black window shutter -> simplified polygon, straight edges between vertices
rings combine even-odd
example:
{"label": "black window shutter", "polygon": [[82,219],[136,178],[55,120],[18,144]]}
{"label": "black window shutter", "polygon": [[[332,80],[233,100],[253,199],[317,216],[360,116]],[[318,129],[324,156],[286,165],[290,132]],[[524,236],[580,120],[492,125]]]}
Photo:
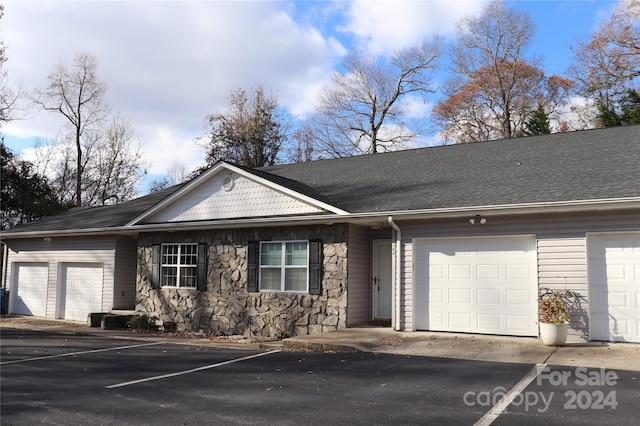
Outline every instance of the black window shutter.
{"label": "black window shutter", "polygon": [[322,258],[323,254],[322,241],[318,240],[309,240],[309,294],[318,295],[322,294],[322,280],[323,262]]}
{"label": "black window shutter", "polygon": [[151,287],[155,289],[160,288],[160,271],[161,267],[160,266],[161,248],[160,244],[153,244],[152,247],[152,256],[151,281]]}
{"label": "black window shutter", "polygon": [[207,289],[207,252],[208,247],[206,243],[199,243],[197,253],[197,290],[206,291]]}
{"label": "black window shutter", "polygon": [[258,292],[258,282],[259,260],[259,241],[249,241],[248,244],[248,252],[247,256],[248,260],[247,287],[248,292]]}

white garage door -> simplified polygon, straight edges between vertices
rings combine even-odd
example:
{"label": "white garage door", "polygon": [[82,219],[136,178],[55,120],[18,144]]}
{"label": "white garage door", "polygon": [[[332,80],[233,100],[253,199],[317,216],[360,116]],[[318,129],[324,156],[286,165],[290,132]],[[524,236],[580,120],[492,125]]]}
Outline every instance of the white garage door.
{"label": "white garage door", "polygon": [[427,330],[530,336],[537,336],[537,278],[535,238],[530,236],[514,237],[489,237],[446,239],[430,239],[416,240],[414,245],[415,285],[416,298],[414,306],[416,328]]}
{"label": "white garage door", "polygon": [[88,314],[92,312],[101,312],[102,306],[103,269],[101,264],[70,264],[62,266],[62,289],[60,297],[62,301],[61,311],[64,319],[71,320],[86,321]]}
{"label": "white garage door", "polygon": [[48,273],[48,264],[17,264],[15,272],[16,276],[10,296],[13,300],[11,312],[17,314],[45,317],[46,313]]}
{"label": "white garage door", "polygon": [[591,332],[591,340],[597,340],[631,342],[640,342],[640,233],[629,234],[589,235],[588,240],[589,260],[589,297]]}

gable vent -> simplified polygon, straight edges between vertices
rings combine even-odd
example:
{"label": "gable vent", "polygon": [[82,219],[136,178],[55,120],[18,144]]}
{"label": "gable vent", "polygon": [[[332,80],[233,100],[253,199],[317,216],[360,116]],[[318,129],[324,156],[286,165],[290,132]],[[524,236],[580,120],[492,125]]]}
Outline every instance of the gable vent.
{"label": "gable vent", "polygon": [[222,181],[222,185],[221,186],[224,191],[229,191],[233,188],[234,182],[231,176],[225,176]]}

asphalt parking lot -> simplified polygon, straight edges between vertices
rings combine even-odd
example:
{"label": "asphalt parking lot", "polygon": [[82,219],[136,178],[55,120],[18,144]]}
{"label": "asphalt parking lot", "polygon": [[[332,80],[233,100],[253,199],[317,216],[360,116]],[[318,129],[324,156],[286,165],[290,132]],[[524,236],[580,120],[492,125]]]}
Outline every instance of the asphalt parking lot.
{"label": "asphalt parking lot", "polygon": [[279,424],[457,424],[546,424],[637,424],[640,395],[640,372],[535,365],[359,352],[354,353],[298,352],[274,350],[237,350],[205,345],[117,338],[79,333],[70,334],[42,331],[2,329],[0,363],[1,402],[0,420],[3,425],[45,424],[66,425],[128,425]]}

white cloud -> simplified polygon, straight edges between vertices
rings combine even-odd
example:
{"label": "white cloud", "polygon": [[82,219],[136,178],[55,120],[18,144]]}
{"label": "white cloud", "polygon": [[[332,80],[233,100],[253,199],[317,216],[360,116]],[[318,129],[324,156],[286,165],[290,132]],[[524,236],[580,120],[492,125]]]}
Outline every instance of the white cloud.
{"label": "white cloud", "polygon": [[[296,23],[289,14],[291,3],[281,2],[43,2],[22,1],[7,3],[3,20],[3,37],[8,47],[8,61],[5,66],[10,78],[22,81],[28,89],[43,85],[53,64],[61,61],[70,64],[75,54],[87,52],[97,56],[100,63],[97,74],[109,85],[107,100],[112,109],[132,119],[134,127],[141,133],[152,164],[151,173],[163,173],[175,159],[191,169],[204,159],[203,153],[192,141],[206,132],[204,116],[227,107],[229,93],[239,87],[246,88],[262,85],[277,95],[281,105],[302,113],[309,111],[313,92],[309,90],[325,79],[328,73],[344,53],[344,47],[337,41],[321,34],[314,28]],[[2,129],[8,136],[35,137],[57,134],[64,121],[53,114],[33,112],[30,119],[14,122]]]}
{"label": "white cloud", "polygon": [[405,46],[413,44],[422,38],[437,34],[444,36],[454,33],[456,21],[465,16],[477,14],[486,2],[478,0],[459,1],[441,0],[420,1],[404,0],[388,1],[356,0],[351,4],[344,30],[357,36],[370,53],[376,55],[383,54]]}

